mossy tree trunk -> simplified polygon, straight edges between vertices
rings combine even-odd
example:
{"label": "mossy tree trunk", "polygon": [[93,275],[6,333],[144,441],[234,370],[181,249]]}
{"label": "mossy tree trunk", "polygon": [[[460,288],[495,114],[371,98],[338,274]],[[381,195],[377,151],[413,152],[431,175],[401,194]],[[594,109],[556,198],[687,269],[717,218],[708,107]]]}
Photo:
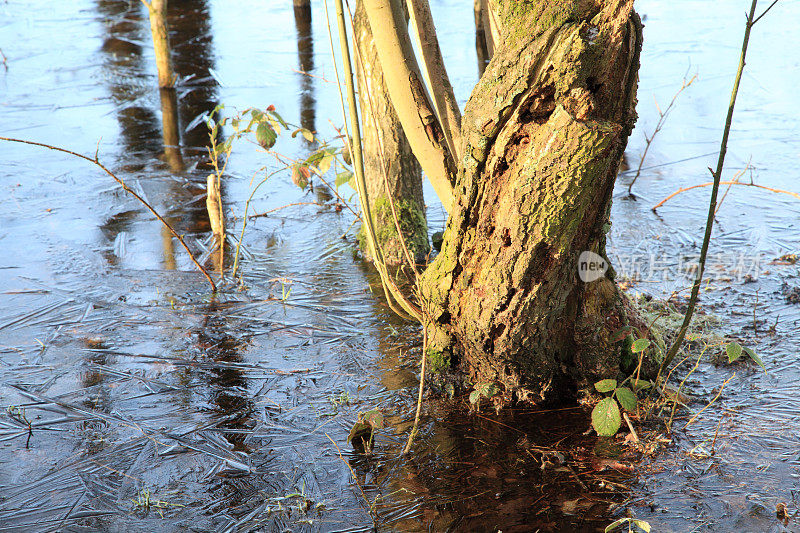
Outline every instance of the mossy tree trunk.
{"label": "mossy tree trunk", "polygon": [[[377,238],[387,265],[398,265],[405,262],[405,255],[392,211],[391,199],[409,252],[413,260],[423,262],[429,250],[420,166],[413,153],[389,97],[369,24],[364,7],[364,0],[359,0],[354,16],[355,39],[358,56],[355,61],[359,93],[359,104],[362,111],[364,167],[368,194]],[[372,260],[364,241],[361,248],[367,260]],[[402,10],[402,2],[396,1],[397,8]]]}
{"label": "mossy tree trunk", "polygon": [[422,276],[423,305],[428,318],[429,353],[448,355],[477,382],[496,382],[505,400],[543,401],[560,398],[600,377],[615,377],[623,364],[622,350],[612,341],[612,334],[628,323],[642,328],[613,280],[613,270],[590,284],[578,280],[578,256],[585,250],[605,256],[605,237],[617,168],[634,123],[642,26],[630,0],[541,0],[493,1],[491,6],[498,19],[499,40],[493,58],[468,101],[462,123],[463,154],[454,191],[455,199],[441,253]]}

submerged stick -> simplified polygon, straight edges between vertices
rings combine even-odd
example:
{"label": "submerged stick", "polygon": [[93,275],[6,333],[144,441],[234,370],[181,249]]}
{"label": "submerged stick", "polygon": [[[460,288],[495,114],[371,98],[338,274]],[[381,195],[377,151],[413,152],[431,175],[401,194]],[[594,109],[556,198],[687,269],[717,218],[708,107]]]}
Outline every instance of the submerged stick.
{"label": "submerged stick", "polygon": [[6,141],[37,146],[68,154],[90,162],[97,166],[116,181],[126,192],[130,194],[146,207],[171,233],[181,244],[187,252],[190,258],[197,268],[201,271],[208,281],[212,288],[212,291],[217,292],[217,286],[207,271],[195,258],[188,246],[183,239],[175,230],[147,201],[134,191],[127,186],[123,180],[116,175],[99,161],[96,153],[94,158],[66,149],[38,142],[14,138],[0,137],[0,141]]}
{"label": "submerged stick", "polygon": [[698,267],[686,313],[680,330],[676,339],[669,350],[660,367],[659,374],[669,365],[676,355],[686,335],[696,305],[703,276],[714,220],[717,198],[724,163],[735,104],[744,67],[747,49],[751,30],[753,26],[761,17],[755,19],[755,12],[758,0],[752,0],[750,11],[747,18],[738,68],[732,91],[716,169],[713,173],[713,184],[708,213],[704,238],[701,250]]}

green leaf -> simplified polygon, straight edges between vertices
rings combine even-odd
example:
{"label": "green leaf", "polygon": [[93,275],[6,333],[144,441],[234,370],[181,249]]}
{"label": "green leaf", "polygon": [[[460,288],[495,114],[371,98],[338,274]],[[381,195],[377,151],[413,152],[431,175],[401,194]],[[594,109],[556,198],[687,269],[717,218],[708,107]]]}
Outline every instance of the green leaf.
{"label": "green leaf", "polygon": [[308,183],[310,179],[311,174],[308,168],[299,164],[294,164],[292,167],[292,181],[299,187],[304,190]]}
{"label": "green leaf", "polygon": [[621,387],[616,389],[615,393],[616,397],[619,401],[620,405],[627,411],[632,411],[636,409],[637,403],[637,398],[635,394],[629,388],[625,387]]}
{"label": "green leaf", "polygon": [[734,362],[740,358],[742,354],[742,348],[739,344],[735,342],[730,342],[732,343],[727,344],[725,350],[728,357],[729,363]]}
{"label": "green leaf", "polygon": [[469,400],[470,404],[475,405],[480,401],[481,395],[477,390],[475,390],[471,392],[469,396]]}
{"label": "green leaf", "polygon": [[370,426],[373,430],[382,429],[384,426],[384,416],[382,412],[378,409],[373,409],[366,412],[361,415],[362,421]]}
{"label": "green leaf", "polygon": [[372,431],[372,427],[368,424],[358,421],[352,427],[347,438],[348,442],[353,442],[353,440],[359,437],[363,437],[368,438]]}
{"label": "green leaf", "polygon": [[268,106],[267,110],[284,128],[288,129],[288,125],[286,122],[275,110],[273,106]]}
{"label": "green leaf", "polygon": [[347,170],[337,174],[335,182],[335,185],[337,189],[342,185],[348,183],[353,176],[352,172]]}
{"label": "green leaf", "polygon": [[634,531],[630,526],[631,524],[635,526],[646,533],[650,533],[651,529],[651,525],[647,522],[642,520],[635,519],[627,517],[623,517],[614,521],[605,528],[605,533],[609,533],[617,529],[621,526],[625,524],[629,525],[628,531],[630,532]]}
{"label": "green leaf", "polygon": [[767,372],[763,361],[752,349],[748,348],[743,348],[743,351],[755,362],[763,369],[765,373]]}
{"label": "green leaf", "polygon": [[631,348],[632,353],[638,353],[642,352],[648,348],[651,344],[649,340],[641,338],[636,340],[635,340]]}
{"label": "green leaf", "polygon": [[614,379],[605,379],[593,384],[598,392],[604,393],[613,391],[617,386],[617,381]]}
{"label": "green leaf", "polygon": [[485,398],[489,399],[496,395],[499,391],[499,387],[493,382],[486,383],[480,383],[476,384],[475,389]]}
{"label": "green leaf", "polygon": [[638,379],[640,380],[634,380],[633,385],[633,389],[636,391],[647,389],[653,386],[652,382],[648,381],[650,380]]}
{"label": "green leaf", "polygon": [[602,436],[612,436],[616,434],[621,425],[621,416],[618,404],[614,399],[609,397],[602,400],[596,405],[591,414],[592,425],[597,433]]}
{"label": "green leaf", "polygon": [[346,144],[345,146],[342,147],[341,151],[341,155],[343,160],[347,165],[351,165],[352,164],[352,160],[349,148]]}
{"label": "green leaf", "polygon": [[628,523],[631,519],[627,517],[623,517],[623,518],[618,519],[613,522],[607,526],[606,527],[604,531],[605,533],[609,533],[617,528],[623,524]]}
{"label": "green leaf", "polygon": [[265,122],[261,122],[258,126],[256,132],[256,137],[258,142],[263,148],[268,149],[272,148],[275,144],[277,137],[276,133],[269,124]]}
{"label": "green leaf", "polygon": [[324,175],[330,168],[332,164],[334,157],[333,155],[326,153],[319,162],[318,167],[321,175]]}
{"label": "green leaf", "polygon": [[281,128],[281,124],[275,120],[268,118],[267,117],[267,121],[274,130],[279,133],[282,131]]}
{"label": "green leaf", "polygon": [[314,141],[314,137],[313,133],[309,130],[305,128],[299,128],[294,131],[293,131],[291,135],[294,139],[298,133],[302,134],[305,139],[309,142],[313,142]]}

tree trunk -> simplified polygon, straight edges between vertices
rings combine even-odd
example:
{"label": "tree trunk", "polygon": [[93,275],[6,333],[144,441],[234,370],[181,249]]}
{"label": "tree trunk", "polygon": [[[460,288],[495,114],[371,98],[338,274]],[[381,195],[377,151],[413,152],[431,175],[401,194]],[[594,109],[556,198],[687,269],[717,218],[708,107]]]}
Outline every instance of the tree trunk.
{"label": "tree trunk", "polygon": [[[427,228],[420,167],[412,151],[387,92],[386,86],[364,6],[364,0],[358,2],[354,16],[355,41],[357,46],[356,69],[359,91],[358,95],[363,127],[363,148],[365,175],[368,195],[377,237],[387,265],[397,265],[405,262],[405,255],[387,194],[388,187],[409,252],[414,260],[422,263],[429,251]],[[368,260],[372,261],[363,238],[361,249]],[[398,3],[398,9],[402,9],[402,4]]]}
{"label": "tree trunk", "polygon": [[174,86],[175,76],[172,67],[170,56],[170,49],[169,38],[166,19],[167,13],[167,0],[151,0],[145,3],[148,8],[158,74],[159,88],[170,88]]}
{"label": "tree trunk", "polygon": [[478,67],[478,78],[482,77],[486,67],[491,57],[489,53],[489,45],[487,39],[487,29],[484,22],[484,16],[486,0],[474,0],[474,12],[476,35],[476,48]]}
{"label": "tree trunk", "polygon": [[622,368],[622,351],[610,337],[629,322],[646,331],[613,281],[613,270],[587,284],[578,278],[578,257],[584,250],[605,256],[605,238],[616,171],[635,120],[637,76],[642,39],[640,19],[632,9],[633,0],[607,0],[600,2],[549,0],[505,2],[494,0],[491,6],[498,18],[502,41],[468,102],[462,122],[463,156],[455,190],[456,201],[447,226],[442,252],[422,276],[422,298],[428,317],[429,358],[438,367],[450,358],[469,374],[474,383],[497,383],[503,400],[547,401],[560,398],[600,377],[615,377]]}

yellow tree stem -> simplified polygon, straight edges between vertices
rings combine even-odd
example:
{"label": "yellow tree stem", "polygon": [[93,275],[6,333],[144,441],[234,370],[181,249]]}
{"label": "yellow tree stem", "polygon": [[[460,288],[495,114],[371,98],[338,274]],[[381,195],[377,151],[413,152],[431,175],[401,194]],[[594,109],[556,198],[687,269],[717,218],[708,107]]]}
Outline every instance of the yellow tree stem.
{"label": "yellow tree stem", "polygon": [[420,164],[446,210],[450,212],[454,202],[453,183],[456,171],[455,162],[442,132],[442,128],[427,97],[408,33],[405,28],[405,22],[397,11],[392,9],[392,0],[367,0],[365,5],[389,94],[410,145]]}

